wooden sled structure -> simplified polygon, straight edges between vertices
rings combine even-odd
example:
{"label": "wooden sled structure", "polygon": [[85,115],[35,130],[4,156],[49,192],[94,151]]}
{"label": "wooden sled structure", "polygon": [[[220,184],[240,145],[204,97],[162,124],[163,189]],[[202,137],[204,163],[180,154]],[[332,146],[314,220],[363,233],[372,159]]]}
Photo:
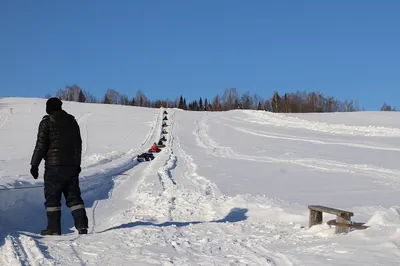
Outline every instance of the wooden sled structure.
{"label": "wooden sled structure", "polygon": [[323,212],[332,214],[336,215],[336,221],[328,221],[327,224],[331,226],[335,226],[335,234],[348,233],[351,228],[362,229],[366,229],[370,226],[365,226],[359,223],[352,223],[351,218],[354,214],[353,212],[337,209],[332,208],[324,206],[316,205],[309,205],[308,207],[310,211],[309,218],[309,229],[313,226],[318,224],[322,224]]}

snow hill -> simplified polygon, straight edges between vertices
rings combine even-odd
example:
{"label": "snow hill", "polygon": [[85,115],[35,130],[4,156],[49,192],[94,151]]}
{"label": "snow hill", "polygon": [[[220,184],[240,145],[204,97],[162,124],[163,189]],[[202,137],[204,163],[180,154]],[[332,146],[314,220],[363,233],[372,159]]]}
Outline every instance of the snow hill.
{"label": "snow hill", "polygon": [[[43,191],[43,162],[40,169],[40,179],[34,180],[29,173],[29,163],[34,146],[39,122],[45,113],[45,99],[1,98],[0,103],[0,265],[308,265],[398,265],[400,257],[400,162],[400,114],[396,112],[372,112],[317,114],[275,114],[261,111],[189,112],[176,109],[168,109],[166,145],[153,161],[137,163],[135,157],[160,139],[163,110],[134,107],[64,102],[64,109],[75,116],[81,127],[83,142],[83,159],[81,185],[90,223],[89,235],[77,236],[68,208],[63,208],[63,236],[42,237],[37,234],[46,224]],[[331,214],[323,214],[324,223],[308,229],[309,205],[323,205],[355,212],[351,220],[371,226],[365,230],[355,230],[343,235],[334,234],[335,229],[325,222],[336,218]]]}

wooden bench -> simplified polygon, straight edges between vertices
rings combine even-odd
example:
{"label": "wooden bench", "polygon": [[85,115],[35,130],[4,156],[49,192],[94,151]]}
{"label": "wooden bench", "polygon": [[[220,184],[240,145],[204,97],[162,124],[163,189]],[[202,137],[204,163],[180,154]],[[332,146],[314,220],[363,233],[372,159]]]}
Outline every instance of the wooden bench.
{"label": "wooden bench", "polygon": [[339,223],[335,221],[328,221],[327,224],[329,225],[333,225],[338,227],[338,226],[351,228],[362,229],[366,229],[370,226],[366,226],[361,223],[350,223],[352,224]]}
{"label": "wooden bench", "polygon": [[345,233],[349,232],[350,228],[351,227],[356,228],[356,225],[352,225],[351,222],[351,217],[355,215],[351,212],[333,208],[317,205],[312,205],[308,206],[309,210],[310,210],[309,221],[309,229],[313,226],[318,224],[322,224],[322,214],[323,212],[332,214],[336,215],[336,222],[328,222],[329,225],[335,225],[335,232],[336,234]]}

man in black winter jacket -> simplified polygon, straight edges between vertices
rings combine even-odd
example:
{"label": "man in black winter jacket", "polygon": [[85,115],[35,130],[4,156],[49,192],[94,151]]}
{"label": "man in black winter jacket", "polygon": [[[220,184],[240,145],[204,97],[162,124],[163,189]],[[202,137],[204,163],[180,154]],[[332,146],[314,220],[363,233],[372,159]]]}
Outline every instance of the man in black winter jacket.
{"label": "man in black winter jacket", "polygon": [[81,162],[82,142],[79,125],[73,116],[61,109],[62,103],[58,98],[50,98],[46,104],[46,111],[48,115],[44,116],[39,125],[36,144],[31,161],[31,174],[36,180],[38,177],[38,168],[42,160],[45,159],[44,187],[46,212],[48,221],[47,228],[41,231],[41,235],[61,235],[61,198],[63,193],[74,220],[76,228],[80,234],[87,234],[88,224],[88,220],[81,194],[79,183],[79,174],[81,170]]}

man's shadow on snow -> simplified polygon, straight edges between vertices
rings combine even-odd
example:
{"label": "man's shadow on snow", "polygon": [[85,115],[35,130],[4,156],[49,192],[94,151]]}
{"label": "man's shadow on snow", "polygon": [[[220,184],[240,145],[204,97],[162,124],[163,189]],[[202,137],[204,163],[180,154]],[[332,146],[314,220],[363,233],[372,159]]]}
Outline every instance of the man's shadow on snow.
{"label": "man's shadow on snow", "polygon": [[[4,243],[4,237],[10,233],[18,231],[24,231],[30,233],[39,234],[41,230],[46,228],[47,223],[46,210],[44,204],[45,200],[44,196],[43,187],[39,187],[31,189],[23,189],[3,191],[0,196],[0,200],[5,200],[10,199],[10,206],[13,206],[0,211],[0,248]],[[98,180],[87,182],[80,180],[81,193],[85,204],[86,209],[93,207],[96,201],[107,199],[109,195],[108,195],[114,186],[113,176],[100,178]],[[74,221],[71,213],[69,209],[65,204],[65,199],[63,195],[62,200],[62,215],[61,220],[62,234],[74,233]],[[86,213],[88,216],[92,215],[91,211]],[[2,202],[3,205],[7,205],[8,202]],[[18,201],[18,204],[14,204],[14,201]]]}
{"label": "man's shadow on snow", "polygon": [[248,212],[248,208],[233,208],[223,219],[207,222],[202,221],[184,222],[166,222],[159,224],[154,223],[150,222],[137,221],[123,224],[98,232],[99,233],[107,232],[108,231],[127,228],[131,228],[139,226],[150,226],[163,227],[170,226],[183,227],[191,225],[206,223],[230,223],[243,221],[247,219],[246,213]]}
{"label": "man's shadow on snow", "polygon": [[[44,205],[43,187],[32,189],[35,191],[17,190],[3,191],[3,198],[8,196],[12,199],[20,199],[21,203],[15,208],[8,208],[0,212],[0,248],[5,244],[5,238],[10,235],[17,239],[19,235],[24,235],[25,232],[30,233],[39,234],[42,229],[46,228],[47,223],[46,212]],[[90,182],[81,182],[81,194],[87,209],[93,207],[96,201],[107,199],[114,185],[113,175],[105,178],[100,178],[96,181],[90,180]],[[74,221],[70,210],[66,207],[64,197],[62,197],[62,234],[74,233]],[[30,235],[46,258],[51,258],[47,245],[42,243],[40,237]],[[93,215],[90,211],[87,215]]]}

